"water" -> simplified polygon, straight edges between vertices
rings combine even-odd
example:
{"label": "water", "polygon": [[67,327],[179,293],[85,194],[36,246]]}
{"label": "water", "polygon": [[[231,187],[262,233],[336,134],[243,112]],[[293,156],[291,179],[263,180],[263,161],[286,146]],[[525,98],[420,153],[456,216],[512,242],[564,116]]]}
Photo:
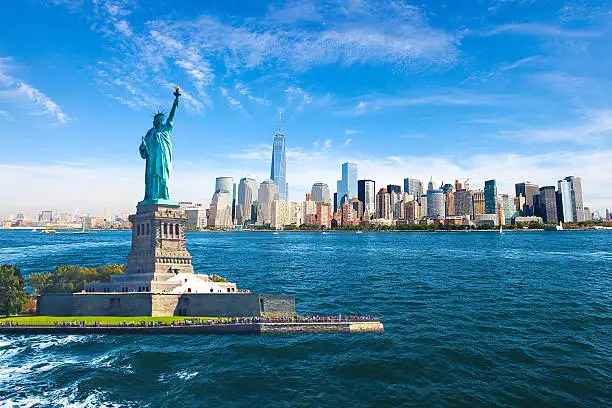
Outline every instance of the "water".
{"label": "water", "polygon": [[[386,331],[382,334],[337,335],[229,336],[62,336],[0,337],[0,401],[0,407],[23,406],[238,406],[294,407],[299,406],[461,407],[470,406],[513,407],[612,406],[612,274],[611,233],[603,231],[567,232],[449,233],[279,233],[188,233],[188,244],[197,272],[220,274],[255,292],[295,293],[299,314],[372,314],[382,318]],[[94,265],[125,262],[131,237],[128,232],[97,232],[86,235],[36,233],[28,231],[1,231],[0,236],[0,263],[19,263],[24,273],[52,270],[58,264]]]}

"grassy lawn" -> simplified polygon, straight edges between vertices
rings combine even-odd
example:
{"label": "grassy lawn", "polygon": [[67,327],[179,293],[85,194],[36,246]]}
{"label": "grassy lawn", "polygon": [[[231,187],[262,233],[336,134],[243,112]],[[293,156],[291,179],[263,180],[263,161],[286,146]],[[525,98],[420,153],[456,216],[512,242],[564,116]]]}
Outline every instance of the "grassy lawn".
{"label": "grassy lawn", "polygon": [[[215,317],[196,317],[174,316],[155,317],[147,316],[138,317],[106,316],[74,316],[70,317],[52,316],[39,316],[30,315],[26,316],[15,316],[7,318],[5,317],[0,318],[0,323],[11,322],[21,325],[44,326],[48,325],[53,326],[55,321],[60,322],[86,321],[87,325],[91,325],[95,322],[99,322],[103,325],[116,325],[124,323],[128,324],[132,322],[137,324],[143,321],[147,322],[159,322],[168,323],[177,322],[185,320],[200,319],[200,321],[219,319]],[[225,317],[221,320],[227,320]]]}

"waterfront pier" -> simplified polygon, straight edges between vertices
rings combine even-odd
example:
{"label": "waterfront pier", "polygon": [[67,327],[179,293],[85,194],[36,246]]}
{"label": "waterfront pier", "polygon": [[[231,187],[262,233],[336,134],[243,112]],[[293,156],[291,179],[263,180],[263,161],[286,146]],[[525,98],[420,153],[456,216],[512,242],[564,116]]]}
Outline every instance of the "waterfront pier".
{"label": "waterfront pier", "polygon": [[299,319],[248,319],[241,321],[235,319],[224,322],[210,321],[198,323],[178,322],[170,324],[138,323],[130,323],[110,325],[86,325],[81,322],[64,322],[51,325],[30,325],[6,324],[0,325],[0,335],[79,335],[102,334],[116,335],[127,334],[142,334],[146,335],[163,334],[184,334],[188,335],[211,334],[238,334],[249,335],[272,334],[307,333],[351,333],[384,332],[384,325],[377,319],[372,318],[316,319]]}

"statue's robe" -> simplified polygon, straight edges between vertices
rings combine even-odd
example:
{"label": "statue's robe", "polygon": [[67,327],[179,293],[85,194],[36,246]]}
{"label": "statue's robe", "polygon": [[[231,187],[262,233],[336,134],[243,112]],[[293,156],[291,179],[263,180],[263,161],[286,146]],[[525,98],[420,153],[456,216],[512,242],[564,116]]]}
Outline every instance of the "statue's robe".
{"label": "statue's robe", "polygon": [[148,131],[140,146],[140,153],[142,158],[146,159],[145,182],[145,201],[152,201],[160,199],[169,200],[169,193],[167,184],[171,168],[172,156],[172,146],[170,136],[173,129],[172,121],[168,121],[159,128],[153,128]]}

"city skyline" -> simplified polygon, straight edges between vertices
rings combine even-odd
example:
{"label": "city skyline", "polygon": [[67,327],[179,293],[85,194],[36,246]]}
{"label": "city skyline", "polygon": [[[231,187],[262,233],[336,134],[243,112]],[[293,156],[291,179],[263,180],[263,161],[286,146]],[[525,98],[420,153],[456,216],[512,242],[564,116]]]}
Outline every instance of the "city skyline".
{"label": "city skyline", "polygon": [[260,2],[239,8],[229,3],[188,4],[169,1],[163,6],[131,0],[56,0],[49,2],[10,2],[4,12],[19,18],[8,19],[0,29],[5,38],[11,38],[0,51],[0,120],[4,129],[4,155],[0,168],[2,184],[0,215],[47,208],[101,213],[104,206],[128,213],[143,193],[130,190],[143,173],[141,159],[132,153],[147,125],[146,116],[165,106],[164,99],[173,84],[181,86],[185,95],[173,141],[177,156],[169,186],[175,199],[209,202],[217,175],[227,175],[239,180],[247,175],[260,181],[269,177],[276,118],[279,110],[284,112],[283,127],[289,142],[286,151],[289,200],[301,200],[317,180],[335,187],[338,165],[347,162],[359,163],[360,174],[381,186],[401,184],[404,177],[449,181],[470,178],[475,186],[496,178],[498,192],[511,194],[517,180],[529,180],[541,186],[571,174],[582,176],[585,205],[603,212],[612,200],[612,170],[608,142],[612,131],[609,72],[606,53],[612,30],[607,20],[610,9],[585,3],[497,1],[454,4],[351,1]]}

